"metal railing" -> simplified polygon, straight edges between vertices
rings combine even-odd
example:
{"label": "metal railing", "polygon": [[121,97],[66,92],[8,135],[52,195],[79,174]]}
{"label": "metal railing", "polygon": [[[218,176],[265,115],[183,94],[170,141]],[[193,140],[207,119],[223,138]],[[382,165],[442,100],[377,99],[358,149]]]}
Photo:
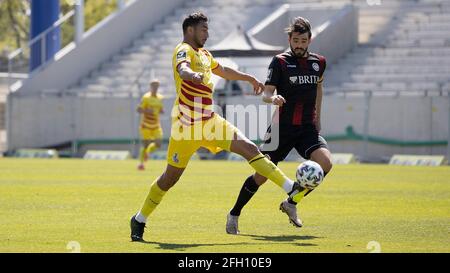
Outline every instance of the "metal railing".
{"label": "metal railing", "polygon": [[[62,26],[62,24],[68,21],[75,15],[75,10],[71,10],[66,14],[56,21],[53,25],[31,40],[25,46],[14,51],[8,55],[8,78],[9,92],[13,91],[12,88],[13,84],[13,79],[12,75],[14,72],[14,61],[20,56],[22,56],[22,60],[25,60],[26,68],[28,69],[31,56],[25,56],[25,54],[30,53],[32,47],[40,44],[40,57],[41,59],[39,65],[32,71],[38,71],[52,60],[47,60],[47,42],[48,36],[52,34]],[[26,61],[28,58],[28,64]]]}
{"label": "metal railing", "polygon": [[[73,42],[77,43],[81,42],[84,32],[84,0],[73,0],[74,8],[60,18],[51,26],[30,41],[24,46],[14,51],[8,55],[8,78],[9,92],[14,91],[13,87],[15,83],[12,75],[17,72],[25,73],[29,71],[31,58],[30,53],[32,48],[37,45],[40,45],[40,63],[28,74],[32,74],[39,71],[49,63],[51,59],[47,60],[47,42],[48,36],[53,34],[54,32],[63,27],[63,24],[68,23],[73,17],[73,31],[61,32],[61,46],[58,52],[60,51]],[[117,9],[120,10],[125,9],[127,5],[128,5],[137,0],[117,0]],[[14,61],[19,59],[20,55],[21,56],[18,68],[19,71],[15,71]],[[68,39],[64,39],[65,35],[72,35]]]}

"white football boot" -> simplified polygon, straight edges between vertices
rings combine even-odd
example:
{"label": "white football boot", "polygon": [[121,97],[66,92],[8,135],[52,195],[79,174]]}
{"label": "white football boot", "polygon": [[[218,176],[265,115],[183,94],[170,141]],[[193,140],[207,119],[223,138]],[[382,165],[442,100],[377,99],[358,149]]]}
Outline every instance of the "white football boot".
{"label": "white football boot", "polygon": [[280,205],[280,210],[284,213],[288,215],[290,222],[291,223],[295,226],[299,228],[303,227],[303,223],[301,219],[300,220],[297,214],[297,209],[296,205],[294,205],[285,200]]}
{"label": "white football boot", "polygon": [[234,216],[229,213],[227,216],[226,231],[229,234],[233,235],[237,235],[240,233],[238,227],[238,222],[239,216]]}

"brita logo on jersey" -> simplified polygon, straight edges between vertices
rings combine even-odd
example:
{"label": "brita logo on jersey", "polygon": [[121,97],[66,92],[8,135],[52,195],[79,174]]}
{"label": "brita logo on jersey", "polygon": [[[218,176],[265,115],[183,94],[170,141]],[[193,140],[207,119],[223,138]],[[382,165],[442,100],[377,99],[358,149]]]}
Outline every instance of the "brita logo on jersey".
{"label": "brita logo on jersey", "polygon": [[292,76],[294,77],[290,77],[290,80],[291,84],[297,85],[310,84],[318,84],[318,83],[320,79],[318,76]]}

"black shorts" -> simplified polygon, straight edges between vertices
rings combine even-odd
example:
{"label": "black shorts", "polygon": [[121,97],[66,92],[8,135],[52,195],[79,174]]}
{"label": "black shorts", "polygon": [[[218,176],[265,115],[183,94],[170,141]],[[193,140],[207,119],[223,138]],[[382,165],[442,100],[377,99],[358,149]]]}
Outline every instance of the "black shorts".
{"label": "black shorts", "polygon": [[[300,156],[307,160],[311,159],[311,154],[315,151],[321,148],[329,149],[326,141],[317,131],[314,125],[305,125],[298,127],[281,127],[278,134],[274,130],[279,127],[269,127],[264,143],[260,148],[263,154],[270,156],[272,162],[277,164],[285,159],[292,149],[296,149]],[[269,149],[277,138],[279,134],[279,142],[275,149]]]}

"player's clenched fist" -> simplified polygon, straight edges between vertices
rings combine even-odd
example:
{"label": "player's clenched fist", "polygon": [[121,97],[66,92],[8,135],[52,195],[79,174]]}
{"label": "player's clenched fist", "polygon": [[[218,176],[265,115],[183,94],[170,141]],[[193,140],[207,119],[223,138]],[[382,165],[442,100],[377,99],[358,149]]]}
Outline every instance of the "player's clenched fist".
{"label": "player's clenched fist", "polygon": [[196,73],[193,75],[192,82],[195,84],[199,84],[203,83],[204,75],[203,73]]}
{"label": "player's clenched fist", "polygon": [[285,98],[283,96],[279,95],[276,95],[272,97],[272,104],[277,105],[275,106],[280,106],[280,107],[284,105],[286,102]]}

